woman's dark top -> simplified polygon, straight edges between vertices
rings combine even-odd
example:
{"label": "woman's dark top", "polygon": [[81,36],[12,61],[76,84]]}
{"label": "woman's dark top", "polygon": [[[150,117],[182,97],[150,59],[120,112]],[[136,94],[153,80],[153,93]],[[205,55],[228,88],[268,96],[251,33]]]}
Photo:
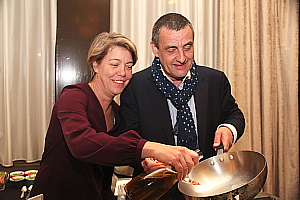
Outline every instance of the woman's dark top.
{"label": "woman's dark top", "polygon": [[112,130],[107,131],[104,114],[101,106],[97,98],[92,90],[86,82],[79,84],[66,86],[63,90],[53,109],[50,123],[45,141],[45,147],[39,171],[36,177],[31,195],[32,196],[43,194],[46,200],[51,199],[55,200],[62,199],[78,199],[82,200],[87,199],[96,200],[105,199],[113,199],[113,194],[111,190],[111,181],[114,165],[127,165],[141,161],[141,152],[146,140],[142,139],[136,132],[132,131],[126,132],[118,137],[116,137],[115,130],[119,124],[118,109],[118,105],[113,101],[113,109],[115,116],[115,124]]}

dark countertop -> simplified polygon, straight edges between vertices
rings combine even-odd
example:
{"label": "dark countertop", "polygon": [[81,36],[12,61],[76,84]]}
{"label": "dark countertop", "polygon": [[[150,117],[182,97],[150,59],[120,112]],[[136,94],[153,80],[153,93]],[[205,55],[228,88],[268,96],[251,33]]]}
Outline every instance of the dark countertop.
{"label": "dark countertop", "polygon": [[[8,173],[15,171],[17,171],[38,170],[40,163],[40,162],[31,163],[27,163],[24,161],[14,161],[14,163],[12,167],[2,167],[4,166],[0,165],[0,171],[5,171]],[[1,191],[0,192],[0,200],[20,200],[21,190],[21,185],[20,188],[14,189],[10,186],[12,186],[10,181],[9,180],[6,184],[5,190]],[[26,184],[25,180],[24,182],[23,181],[24,185]],[[25,196],[26,198],[26,195],[29,193],[26,193]],[[25,199],[24,197],[23,199]]]}

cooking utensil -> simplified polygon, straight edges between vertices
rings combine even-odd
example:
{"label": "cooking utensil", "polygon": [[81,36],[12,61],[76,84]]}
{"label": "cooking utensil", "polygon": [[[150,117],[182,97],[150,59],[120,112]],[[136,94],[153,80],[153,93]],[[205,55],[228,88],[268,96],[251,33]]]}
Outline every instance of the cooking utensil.
{"label": "cooking utensil", "polygon": [[228,152],[207,159],[201,162],[195,167],[192,170],[188,177],[193,179],[201,185],[192,185],[181,181],[178,183],[178,187],[181,192],[186,195],[186,199],[198,199],[196,200],[208,199],[213,200],[224,199],[237,200],[235,199],[251,200],[259,193],[265,182],[267,175],[267,165],[265,157],[260,153],[252,151],[238,151],[234,152]]}
{"label": "cooking utensil", "polygon": [[24,185],[21,189],[21,193],[20,197],[21,199],[24,198],[25,192],[27,192],[27,187],[25,186]]}
{"label": "cooking utensil", "polygon": [[31,191],[33,187],[33,185],[30,185],[27,190],[28,192],[28,193],[25,199],[29,199]]}
{"label": "cooking utensil", "polygon": [[219,155],[223,153],[224,153],[224,148],[223,144],[220,144],[219,146],[215,148],[215,150],[217,153],[217,155]]}
{"label": "cooking utensil", "polygon": [[199,163],[200,161],[204,156],[200,149],[196,149],[195,151],[199,156]]}

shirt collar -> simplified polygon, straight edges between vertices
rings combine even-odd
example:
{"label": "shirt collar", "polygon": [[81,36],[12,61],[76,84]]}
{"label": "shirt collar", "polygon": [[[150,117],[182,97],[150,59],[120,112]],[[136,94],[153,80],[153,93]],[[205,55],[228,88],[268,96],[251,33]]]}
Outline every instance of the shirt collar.
{"label": "shirt collar", "polygon": [[[191,76],[191,74],[190,69],[187,73],[187,74],[184,78],[182,82],[179,86],[178,89],[182,90],[181,89],[183,88],[184,80],[185,82],[186,78],[190,78]],[[162,67],[161,66],[161,70],[163,74],[169,81],[173,83],[171,79],[167,76]]]}

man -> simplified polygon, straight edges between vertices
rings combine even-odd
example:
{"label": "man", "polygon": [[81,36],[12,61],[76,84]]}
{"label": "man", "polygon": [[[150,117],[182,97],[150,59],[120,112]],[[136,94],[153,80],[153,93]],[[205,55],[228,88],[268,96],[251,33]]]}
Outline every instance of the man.
{"label": "man", "polygon": [[[128,86],[121,95],[121,105],[120,109],[121,121],[120,129],[123,131],[132,129],[136,131],[144,138],[148,140],[173,145],[178,145],[185,146],[193,150],[200,149],[204,156],[206,158],[216,155],[215,147],[223,143],[224,151],[228,151],[234,142],[243,135],[245,126],[245,122],[243,114],[236,103],[231,93],[230,83],[224,73],[214,69],[202,66],[198,66],[194,61],[194,33],[192,25],[189,20],[177,13],[168,13],[157,20],[153,27],[152,34],[152,40],[150,44],[155,57],[151,66],[133,75],[132,79]],[[175,185],[171,190],[166,193],[161,199],[184,199]],[[135,176],[144,170],[141,166],[135,166]]]}

